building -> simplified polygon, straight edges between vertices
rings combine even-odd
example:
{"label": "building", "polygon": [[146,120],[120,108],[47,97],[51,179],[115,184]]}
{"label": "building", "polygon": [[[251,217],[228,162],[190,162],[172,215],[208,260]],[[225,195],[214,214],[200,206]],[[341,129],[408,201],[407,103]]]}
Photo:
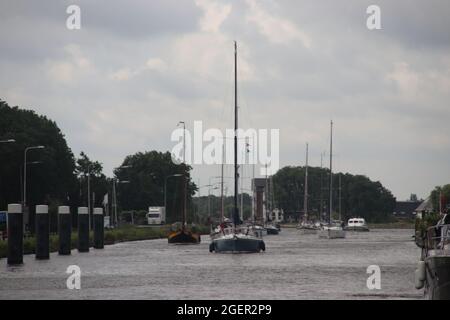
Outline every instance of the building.
{"label": "building", "polygon": [[396,201],[396,205],[393,214],[396,218],[404,218],[408,219],[415,218],[417,212],[417,208],[421,205],[423,201],[413,201],[409,200],[407,201]]}

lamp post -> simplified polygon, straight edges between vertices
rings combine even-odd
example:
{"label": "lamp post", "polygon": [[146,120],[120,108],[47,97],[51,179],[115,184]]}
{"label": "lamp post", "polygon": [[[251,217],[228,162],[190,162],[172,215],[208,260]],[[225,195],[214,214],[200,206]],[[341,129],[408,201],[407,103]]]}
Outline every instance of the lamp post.
{"label": "lamp post", "polygon": [[[131,182],[129,181],[121,181],[116,178],[113,178],[113,197],[114,215],[114,225],[118,226],[117,207],[117,202],[116,183],[124,184],[129,183]],[[116,168],[115,169],[115,170],[120,169],[125,169],[133,167],[130,165],[124,165]]]}
{"label": "lamp post", "polygon": [[26,206],[26,185],[27,179],[26,181],[27,167],[27,153],[29,150],[40,149],[44,149],[45,147],[46,146],[38,145],[40,146],[26,147],[24,153],[24,178],[23,195],[23,199],[22,201],[24,209]]}
{"label": "lamp post", "polygon": [[129,181],[121,181],[115,178],[114,180],[113,178],[113,196],[114,204],[113,202],[114,208],[114,216],[115,224],[118,225],[117,207],[117,189],[116,184],[127,184],[131,182]]}

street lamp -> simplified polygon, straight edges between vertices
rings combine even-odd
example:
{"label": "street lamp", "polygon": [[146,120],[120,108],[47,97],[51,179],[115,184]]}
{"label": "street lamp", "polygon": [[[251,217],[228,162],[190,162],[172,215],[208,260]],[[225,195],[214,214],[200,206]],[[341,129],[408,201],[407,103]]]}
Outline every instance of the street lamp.
{"label": "street lamp", "polygon": [[43,149],[46,147],[42,145],[38,145],[40,146],[26,147],[24,153],[24,182],[23,199],[22,203],[24,208],[26,207],[26,183],[27,165],[27,152],[30,150],[39,149]]}
{"label": "street lamp", "polygon": [[[113,183],[113,199],[114,213],[113,211],[114,217],[114,223],[116,226],[118,221],[117,212],[117,198],[116,187],[116,183],[122,184],[126,184],[131,182],[129,180],[125,180],[121,181],[115,177],[114,177],[112,181]],[[114,170],[121,169],[125,169],[133,167],[130,165],[124,165],[114,169]]]}

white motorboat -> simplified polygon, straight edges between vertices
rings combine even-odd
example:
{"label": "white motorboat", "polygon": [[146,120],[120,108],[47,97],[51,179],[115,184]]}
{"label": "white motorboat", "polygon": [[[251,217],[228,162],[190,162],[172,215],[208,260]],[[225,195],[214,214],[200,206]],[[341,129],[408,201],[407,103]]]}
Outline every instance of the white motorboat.
{"label": "white motorboat", "polygon": [[333,239],[344,238],[346,237],[346,233],[344,229],[340,226],[333,225],[329,225],[327,226],[323,226],[318,232],[319,238]]}
{"label": "white motorboat", "polygon": [[344,227],[344,230],[349,231],[369,231],[369,229],[365,221],[365,219],[361,218],[352,218],[348,220],[347,226]]}

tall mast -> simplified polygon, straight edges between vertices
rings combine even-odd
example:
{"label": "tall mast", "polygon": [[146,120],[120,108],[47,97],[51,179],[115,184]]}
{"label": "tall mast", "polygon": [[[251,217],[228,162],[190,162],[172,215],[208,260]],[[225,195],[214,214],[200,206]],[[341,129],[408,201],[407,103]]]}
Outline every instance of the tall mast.
{"label": "tall mast", "polygon": [[237,138],[238,130],[238,115],[237,80],[237,44],[235,40],[235,49],[234,56],[235,68],[234,72],[235,88],[235,118],[234,149],[234,199],[233,222],[235,226],[239,223],[238,200],[238,167],[237,163],[238,155],[237,141],[238,137]]}
{"label": "tall mast", "polygon": [[[185,226],[187,222],[187,181],[186,172],[184,172],[183,177],[183,215],[182,228],[184,231]],[[186,170],[186,163],[185,159],[186,151],[186,145],[185,134],[186,130],[185,126],[185,122],[181,122],[183,123],[183,163],[185,167],[184,169]]]}
{"label": "tall mast", "polygon": [[264,193],[265,199],[265,213],[263,219],[263,223],[264,225],[266,221],[268,216],[268,208],[269,190],[268,179],[267,166],[267,162],[265,165],[265,195]]}
{"label": "tall mast", "polygon": [[255,167],[256,161],[254,161],[254,155],[253,153],[255,149],[254,150],[255,142],[255,137],[253,134],[252,141],[252,163],[253,161],[252,168],[252,193],[253,191],[252,198],[252,218],[253,222],[255,222],[256,216],[256,197],[255,178]]}
{"label": "tall mast", "polygon": [[223,143],[222,148],[222,155],[221,174],[221,215],[220,222],[223,223],[224,219],[224,157],[225,147],[225,143],[222,139]]}
{"label": "tall mast", "polygon": [[321,156],[320,169],[321,169],[320,174],[320,214],[319,219],[322,220],[323,216],[323,169],[323,152],[321,152]]}
{"label": "tall mast", "polygon": [[333,122],[331,119],[330,130],[330,177],[329,184],[330,182],[329,189],[329,198],[330,196],[329,205],[329,223],[331,223],[332,210],[333,206],[332,200],[332,185],[333,181],[332,172],[332,142],[333,126]]}
{"label": "tall mast", "polygon": [[308,206],[307,201],[308,203],[308,143],[306,143],[306,156],[305,175],[305,179],[304,198],[304,221],[306,222],[308,219]]}
{"label": "tall mast", "polygon": [[341,207],[341,198],[342,200],[341,193],[342,188],[341,183],[341,173],[339,173],[339,220],[342,220]]}

